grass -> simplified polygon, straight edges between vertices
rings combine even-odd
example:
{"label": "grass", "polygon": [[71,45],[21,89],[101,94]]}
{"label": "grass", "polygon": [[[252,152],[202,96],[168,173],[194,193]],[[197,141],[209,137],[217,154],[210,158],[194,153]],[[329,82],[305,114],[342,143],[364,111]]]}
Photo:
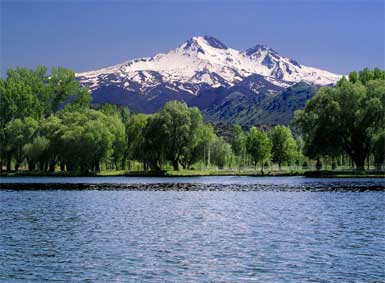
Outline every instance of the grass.
{"label": "grass", "polygon": [[205,176],[291,176],[322,177],[343,177],[347,178],[358,177],[381,177],[385,178],[385,171],[365,171],[343,170],[333,170],[335,171],[328,170],[314,171],[292,170],[286,168],[282,170],[266,170],[262,173],[260,170],[246,169],[240,171],[236,169],[232,169],[216,170],[212,169],[200,170],[181,170],[177,171],[169,170],[157,172],[151,171],[146,172],[144,171],[133,171],[121,170],[111,171],[91,172],[86,174],[77,172],[51,172],[31,171],[5,172],[1,173],[1,176],[51,176],[64,177],[87,176],[103,177],[112,176],[145,176],[178,177]]}
{"label": "grass", "polygon": [[319,171],[310,171],[304,172],[304,176],[309,177],[328,178],[332,177],[345,178],[385,178],[385,171],[376,171],[372,170],[366,171],[342,170],[333,170],[335,171],[327,170],[321,170]]}

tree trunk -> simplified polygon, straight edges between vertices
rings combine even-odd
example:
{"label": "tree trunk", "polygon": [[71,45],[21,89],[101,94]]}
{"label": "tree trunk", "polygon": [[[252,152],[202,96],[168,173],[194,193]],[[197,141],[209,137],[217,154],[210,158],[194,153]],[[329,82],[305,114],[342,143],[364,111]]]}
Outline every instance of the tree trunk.
{"label": "tree trunk", "polygon": [[55,170],[55,162],[50,162],[49,165],[49,170],[50,172],[54,172]]}
{"label": "tree trunk", "polygon": [[74,171],[74,168],[72,164],[71,163],[67,163],[66,166],[67,171]]}
{"label": "tree trunk", "polygon": [[358,171],[362,171],[365,170],[365,158],[363,157],[353,157],[354,162],[356,166],[356,170]]}
{"label": "tree trunk", "polygon": [[100,162],[98,161],[96,162],[95,163],[95,171],[98,172],[100,171]]}
{"label": "tree trunk", "polygon": [[35,170],[35,165],[33,161],[31,160],[29,160],[28,163],[28,170],[31,171]]}
{"label": "tree trunk", "polygon": [[178,171],[179,169],[179,165],[178,160],[173,160],[172,163],[173,169],[174,171]]}
{"label": "tree trunk", "polygon": [[211,157],[210,144],[208,146],[207,163],[207,167],[210,167],[211,159],[210,161]]}
{"label": "tree trunk", "polygon": [[20,161],[16,161],[15,167],[15,171],[18,171],[20,166]]}
{"label": "tree trunk", "polygon": [[7,158],[6,165],[6,171],[9,171],[7,172],[11,171],[11,158]]}

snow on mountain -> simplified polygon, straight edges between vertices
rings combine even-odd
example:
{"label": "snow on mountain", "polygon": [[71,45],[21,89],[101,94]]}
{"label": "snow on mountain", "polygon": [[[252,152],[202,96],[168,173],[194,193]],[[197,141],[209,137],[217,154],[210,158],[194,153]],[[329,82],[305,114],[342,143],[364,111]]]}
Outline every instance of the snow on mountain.
{"label": "snow on mountain", "polygon": [[257,45],[245,51],[240,51],[228,47],[215,38],[208,36],[196,36],[185,42],[175,49],[165,53],[158,54],[152,57],[131,60],[124,63],[93,71],[76,74],[81,83],[94,91],[104,86],[113,86],[118,87],[141,94],[147,95],[160,87],[175,93],[195,94],[204,89],[223,86],[228,87],[236,85],[252,75],[262,76],[264,80],[278,87],[287,87],[301,81],[319,85],[333,84],[340,79],[340,75],[315,68],[302,65],[287,57],[282,56],[272,49],[264,45]]}

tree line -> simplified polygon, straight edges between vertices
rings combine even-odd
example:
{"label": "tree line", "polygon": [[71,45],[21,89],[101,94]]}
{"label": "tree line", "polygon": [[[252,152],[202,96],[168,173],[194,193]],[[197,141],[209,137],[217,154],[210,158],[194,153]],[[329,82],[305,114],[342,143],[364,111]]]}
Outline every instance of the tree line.
{"label": "tree line", "polygon": [[385,156],[385,71],[376,68],[372,70],[366,68],[359,72],[351,72],[348,78],[344,77],[333,87],[323,87],[318,92],[306,105],[304,110],[300,110],[295,113],[294,124],[298,129],[304,141],[303,153],[311,158],[319,160],[323,155],[334,159],[343,154],[349,155],[358,170],[364,169],[365,163],[373,156],[377,169],[383,169]]}
{"label": "tree line", "polygon": [[321,88],[317,95],[307,103],[305,109],[296,113],[293,125],[295,136],[289,127],[278,125],[267,131],[253,127],[245,131],[240,125],[233,125],[229,136],[223,137],[217,135],[213,126],[204,122],[202,115],[198,108],[190,108],[184,103],[174,101],[168,102],[159,112],[149,115],[131,113],[128,109],[107,104],[103,105],[91,105],[91,96],[88,90],[80,86],[73,71],[63,68],[53,68],[49,76],[45,67],[39,66],[34,70],[19,68],[9,70],[6,79],[0,79],[0,168],[8,171],[24,169],[46,171],[96,172],[102,169],[115,170],[133,170],[135,164],[140,164],[141,169],[158,171],[170,168],[174,170],[195,168],[199,163],[200,167],[235,168],[251,167],[263,170],[273,164],[295,166],[304,165],[314,159],[319,164],[321,159],[327,157],[334,159],[347,155],[355,162],[357,168],[361,168],[365,161],[372,155],[377,165],[381,166],[384,162],[384,138],[385,72],[378,69],[371,71],[366,69],[358,73],[351,73],[348,79],[344,78],[334,87]]}

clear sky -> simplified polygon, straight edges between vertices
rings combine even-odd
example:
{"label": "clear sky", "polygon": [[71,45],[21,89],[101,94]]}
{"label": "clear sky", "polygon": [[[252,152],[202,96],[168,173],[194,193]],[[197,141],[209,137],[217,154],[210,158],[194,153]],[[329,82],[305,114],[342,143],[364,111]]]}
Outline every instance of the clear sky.
{"label": "clear sky", "polygon": [[281,54],[295,59],[301,63],[339,73],[345,73],[368,66],[385,68],[385,13],[384,0],[349,1],[345,0],[323,1],[310,0],[306,1],[246,1],[242,0],[224,1],[215,0],[207,1],[188,0],[140,1],[58,1],[52,0],[38,1],[1,0],[1,73],[3,77],[6,69],[17,66],[34,67],[40,63],[50,67],[59,65],[81,72],[120,63],[129,59],[152,55],[172,49],[194,35],[212,35],[230,47],[243,50],[259,43],[267,44]]}

